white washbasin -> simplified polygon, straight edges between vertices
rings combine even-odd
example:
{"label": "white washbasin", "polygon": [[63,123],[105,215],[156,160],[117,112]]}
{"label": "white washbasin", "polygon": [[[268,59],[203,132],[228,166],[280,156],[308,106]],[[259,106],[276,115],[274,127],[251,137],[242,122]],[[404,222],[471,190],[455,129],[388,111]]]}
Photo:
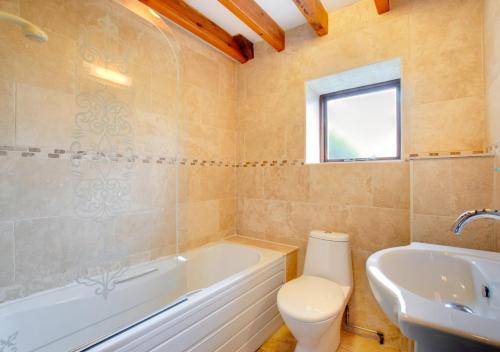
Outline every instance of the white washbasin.
{"label": "white washbasin", "polygon": [[366,264],[369,282],[375,297],[385,313],[401,330],[407,336],[416,341],[417,351],[500,351],[500,253],[482,251],[418,243],[413,243],[409,246],[390,248],[377,252],[370,256]]}

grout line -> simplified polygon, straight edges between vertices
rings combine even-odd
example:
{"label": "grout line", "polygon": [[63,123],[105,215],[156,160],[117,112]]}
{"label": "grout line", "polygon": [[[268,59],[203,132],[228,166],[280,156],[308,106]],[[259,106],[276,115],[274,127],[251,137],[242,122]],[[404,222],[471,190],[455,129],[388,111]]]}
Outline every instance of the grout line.
{"label": "grout line", "polygon": [[410,174],[409,187],[410,187],[409,191],[410,199],[409,209],[410,213],[410,242],[412,242],[414,238],[414,188],[413,190],[414,182],[414,161],[410,159],[410,171],[409,169]]}
{"label": "grout line", "polygon": [[15,285],[17,281],[16,274],[16,252],[17,254],[16,245],[16,240],[15,231],[16,223],[14,220],[12,223],[12,229],[13,247],[13,252],[12,256],[13,264],[13,284]]}
{"label": "grout line", "polygon": [[14,107],[14,145],[17,145],[17,82],[15,81],[13,81],[13,91],[14,97],[13,95]]}

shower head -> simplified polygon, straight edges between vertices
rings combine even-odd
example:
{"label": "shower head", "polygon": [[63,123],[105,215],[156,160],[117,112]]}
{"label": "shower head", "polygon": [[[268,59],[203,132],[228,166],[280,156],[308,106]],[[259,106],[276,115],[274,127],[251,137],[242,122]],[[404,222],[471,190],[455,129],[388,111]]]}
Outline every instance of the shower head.
{"label": "shower head", "polygon": [[48,37],[46,33],[38,27],[34,25],[31,23],[27,23],[22,26],[22,28],[23,34],[29,39],[30,39],[34,41],[42,43],[48,41]]}
{"label": "shower head", "polygon": [[0,11],[0,21],[9,22],[18,26],[22,29],[23,33],[27,38],[40,43],[48,41],[48,36],[42,29],[30,22],[22,18],[12,14],[5,12]]}

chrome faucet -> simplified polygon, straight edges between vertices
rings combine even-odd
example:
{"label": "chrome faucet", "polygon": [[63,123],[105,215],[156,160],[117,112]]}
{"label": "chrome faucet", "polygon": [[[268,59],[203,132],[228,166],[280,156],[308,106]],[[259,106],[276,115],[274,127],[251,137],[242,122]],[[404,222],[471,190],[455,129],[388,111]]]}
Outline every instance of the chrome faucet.
{"label": "chrome faucet", "polygon": [[459,216],[456,220],[452,228],[453,232],[458,235],[462,232],[466,224],[473,221],[477,219],[483,218],[500,220],[500,213],[498,210],[488,209],[483,209],[481,210],[476,210],[466,211]]}

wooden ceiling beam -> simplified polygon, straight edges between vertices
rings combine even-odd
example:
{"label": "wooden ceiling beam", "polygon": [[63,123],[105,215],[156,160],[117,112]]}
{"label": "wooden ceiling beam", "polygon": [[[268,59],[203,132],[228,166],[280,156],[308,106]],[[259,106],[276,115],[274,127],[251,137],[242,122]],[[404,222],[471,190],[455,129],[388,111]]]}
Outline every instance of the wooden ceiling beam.
{"label": "wooden ceiling beam", "polygon": [[328,34],[328,13],[321,2],[321,0],[293,0],[295,4],[302,13],[308,22],[314,30],[319,36],[323,36]]}
{"label": "wooden ceiling beam", "polygon": [[182,0],[138,0],[154,10],[215,47],[241,63],[244,63],[253,58],[253,44],[247,39],[240,35],[234,37],[195,9]]}
{"label": "wooden ceiling beam", "polygon": [[278,51],[282,51],[285,47],[285,34],[283,30],[258,4],[255,0],[217,0],[249,27],[267,42]]}
{"label": "wooden ceiling beam", "polygon": [[387,12],[390,11],[390,0],[374,0],[377,11],[379,15]]}

